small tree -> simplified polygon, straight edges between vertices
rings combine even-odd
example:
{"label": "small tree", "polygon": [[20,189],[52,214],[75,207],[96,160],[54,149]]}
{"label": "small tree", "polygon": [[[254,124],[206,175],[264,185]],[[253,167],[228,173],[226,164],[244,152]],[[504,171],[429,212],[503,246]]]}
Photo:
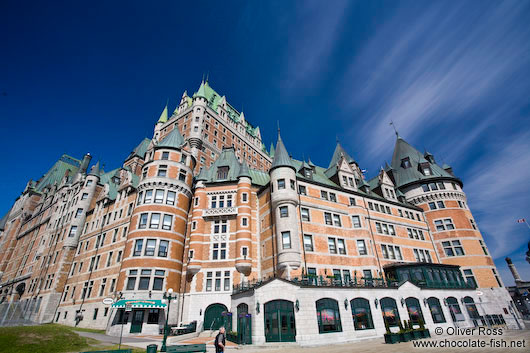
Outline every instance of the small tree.
{"label": "small tree", "polygon": [[387,334],[391,334],[390,326],[386,320],[385,321],[385,326],[386,332]]}
{"label": "small tree", "polygon": [[399,332],[401,333],[405,331],[404,328],[404,326],[401,321],[398,321],[399,328]]}
{"label": "small tree", "polygon": [[418,323],[420,328],[422,330],[426,329],[425,328],[425,326],[422,318],[420,316],[419,321]]}

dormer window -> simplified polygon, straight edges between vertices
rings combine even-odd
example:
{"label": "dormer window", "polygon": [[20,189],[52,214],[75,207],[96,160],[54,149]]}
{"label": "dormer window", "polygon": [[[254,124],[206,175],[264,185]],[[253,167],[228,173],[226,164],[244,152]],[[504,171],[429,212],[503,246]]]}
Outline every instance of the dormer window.
{"label": "dormer window", "polygon": [[407,157],[401,160],[401,166],[405,169],[406,169],[411,167],[411,163],[409,157]]}
{"label": "dormer window", "polygon": [[229,167],[225,166],[226,167],[218,167],[217,172],[217,179],[220,180],[227,179],[228,177]]}
{"label": "dormer window", "polygon": [[305,177],[308,178],[312,178],[312,170],[310,169],[305,168],[303,172]]}
{"label": "dormer window", "polygon": [[421,163],[419,167],[421,173],[425,175],[425,176],[429,176],[433,174],[432,173],[429,163]]}

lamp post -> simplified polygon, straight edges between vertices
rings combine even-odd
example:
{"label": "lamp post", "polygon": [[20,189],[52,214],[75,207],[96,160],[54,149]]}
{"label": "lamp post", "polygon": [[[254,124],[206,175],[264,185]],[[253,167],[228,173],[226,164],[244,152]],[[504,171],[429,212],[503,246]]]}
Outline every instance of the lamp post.
{"label": "lamp post", "polygon": [[168,325],[170,306],[171,300],[175,299],[178,297],[176,295],[172,296],[173,290],[174,289],[170,288],[169,288],[166,294],[165,292],[163,296],[164,300],[164,303],[167,299],[167,311],[166,320],[164,328],[164,335],[161,350],[159,351],[163,352],[166,352],[167,346],[166,348],[166,344],[168,333]]}

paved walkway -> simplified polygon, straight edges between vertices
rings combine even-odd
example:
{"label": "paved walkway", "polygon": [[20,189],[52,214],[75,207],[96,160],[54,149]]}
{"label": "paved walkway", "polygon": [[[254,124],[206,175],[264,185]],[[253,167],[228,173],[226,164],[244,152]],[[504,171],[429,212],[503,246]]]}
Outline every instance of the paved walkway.
{"label": "paved walkway", "polygon": [[[161,347],[163,336],[136,336],[134,337],[122,337],[122,344],[124,345],[141,348],[147,348],[148,345],[152,344],[156,344]],[[76,331],[80,336],[87,337],[97,340],[104,343],[113,344],[119,344],[120,337],[111,336],[103,334],[97,333],[88,332],[80,331]]]}

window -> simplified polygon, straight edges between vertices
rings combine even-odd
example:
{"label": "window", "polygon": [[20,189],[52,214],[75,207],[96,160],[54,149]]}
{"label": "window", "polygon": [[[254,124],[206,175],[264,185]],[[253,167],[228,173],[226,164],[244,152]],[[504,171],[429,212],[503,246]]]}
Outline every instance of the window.
{"label": "window", "polygon": [[74,237],[76,235],[77,231],[77,226],[71,226],[70,231],[68,237]]}
{"label": "window", "polygon": [[449,309],[452,319],[454,322],[459,321],[465,321],[465,318],[461,311],[460,307],[456,298],[452,297],[448,297],[446,300],[447,306],[448,304]]}
{"label": "window", "polygon": [[162,177],[166,177],[167,173],[167,165],[160,165],[159,167],[157,176]]}
{"label": "window", "polygon": [[162,229],[167,230],[171,230],[173,216],[172,215],[164,214],[163,221]]}
{"label": "window", "polygon": [[81,200],[86,200],[88,197],[88,193],[83,193],[81,197]]}
{"label": "window", "polygon": [[380,300],[381,309],[383,316],[384,321],[388,326],[393,327],[397,326],[400,321],[400,318],[396,303],[396,301],[392,298],[386,297]]}
{"label": "window", "polygon": [[165,273],[165,271],[163,270],[155,270],[155,276],[153,279],[153,283],[152,290],[156,290],[159,291],[163,290],[163,284]]}
{"label": "window", "polygon": [[411,163],[409,157],[407,157],[401,160],[401,167],[405,169],[409,168],[411,167]]}
{"label": "window", "polygon": [[479,242],[482,248],[483,252],[485,255],[489,255],[489,254],[486,247],[485,243],[481,240],[479,240]]}
{"label": "window", "polygon": [[248,219],[247,217],[243,217],[242,220],[242,226],[248,226]]}
{"label": "window", "polygon": [[321,191],[321,198],[327,200],[328,200],[328,193],[325,191]]}
{"label": "window", "polygon": [[446,256],[450,257],[455,256],[461,256],[465,255],[463,249],[459,240],[454,240],[450,241],[443,241],[442,243]]}
{"label": "window", "polygon": [[96,320],[97,318],[98,312],[98,308],[95,308],[93,314],[93,320]]}
{"label": "window", "polygon": [[242,202],[247,202],[248,198],[248,194],[246,193],[242,193]]}
{"label": "window", "polygon": [[153,190],[146,190],[145,195],[144,203],[151,203],[152,198],[153,194]]}
{"label": "window", "polygon": [[330,191],[329,196],[330,201],[337,202],[336,194],[335,193],[331,193]]}
{"label": "window", "polygon": [[284,232],[281,232],[282,240],[282,245],[283,249],[291,249],[291,241],[290,232],[288,231]]}
{"label": "window", "polygon": [[367,255],[367,251],[365,243],[365,241],[361,239],[362,240],[357,240],[357,247],[359,255]]}
{"label": "window", "polygon": [[471,269],[465,269],[463,270],[465,278],[468,284],[474,287],[477,287],[477,283]]}
{"label": "window", "polygon": [[136,278],[138,271],[136,270],[129,270],[129,276],[127,280],[127,284],[126,289],[129,290],[135,290]]}
{"label": "window", "polygon": [[162,156],[161,159],[164,160],[168,160],[169,158],[169,152],[162,152]]}
{"label": "window", "polygon": [[310,216],[309,209],[305,208],[301,208],[301,217],[302,221],[310,222]]}
{"label": "window", "polygon": [[336,300],[328,298],[317,300],[316,304],[317,318],[319,329],[319,333],[338,332],[342,332],[341,322],[338,304]]}
{"label": "window", "polygon": [[346,253],[346,248],[344,239],[337,239],[338,250],[339,254],[345,255]]}
{"label": "window", "polygon": [[154,256],[155,252],[156,244],[156,239],[149,239],[146,241],[146,245],[144,255],[147,256]]}
{"label": "window", "polygon": [[295,181],[291,179],[290,182],[290,186],[292,190],[295,190]]}
{"label": "window", "polygon": [[440,304],[440,302],[437,298],[433,297],[429,297],[427,301],[432,318],[434,323],[444,323],[446,322],[444,314]]}
{"label": "window", "polygon": [[141,274],[138,286],[138,290],[148,290],[149,288],[150,281],[151,277],[151,273],[152,271],[148,269],[142,269],[141,272]]}
{"label": "window", "polygon": [[82,214],[83,210],[82,208],[78,208],[75,215],[75,218],[79,218]]}
{"label": "window", "polygon": [[277,182],[278,186],[278,190],[283,189],[285,189],[285,179],[279,179]]}
{"label": "window", "polygon": [[214,234],[218,234],[220,233],[222,234],[227,232],[227,220],[217,220],[219,221],[214,221],[214,225],[213,232]]}
{"label": "window", "polygon": [[305,251],[314,251],[313,240],[313,239],[312,235],[306,234],[304,234],[304,247]]}
{"label": "window", "polygon": [[328,244],[329,252],[332,254],[337,254],[336,241],[336,239],[334,238],[328,238]]}
{"label": "window", "polygon": [[145,229],[147,225],[148,217],[148,213],[143,213],[140,215],[139,228],[140,229]]}
{"label": "window", "polygon": [[299,188],[299,194],[303,195],[307,195],[307,191],[306,186],[302,185],[299,185],[298,190]]}
{"label": "window", "polygon": [[445,205],[443,201],[437,201],[437,204],[438,208],[442,209],[445,208]]}
{"label": "window", "polygon": [[419,326],[420,321],[425,323],[423,316],[419,300],[416,298],[412,297],[408,297],[405,301],[410,320],[411,320],[413,324],[418,324]]}
{"label": "window", "polygon": [[135,246],[133,256],[140,256],[142,252],[143,244],[143,239],[137,239],[135,243]]}
{"label": "window", "polygon": [[336,226],[340,227],[341,225],[341,220],[340,215],[334,214],[333,215],[333,220],[334,226]]}
{"label": "window", "polygon": [[333,224],[332,221],[331,213],[324,212],[326,213],[324,213],[325,223],[327,225],[331,225]]}
{"label": "window", "polygon": [[381,247],[383,258],[387,259],[396,260],[402,260],[402,254],[400,249],[398,246],[388,245],[382,244]]}
{"label": "window", "polygon": [[473,229],[476,230],[477,228],[475,223],[473,219],[470,219],[470,223]]}
{"label": "window", "polygon": [[186,180],[186,175],[187,175],[186,171],[182,170],[179,171],[179,175],[178,177],[179,181],[185,182]]}
{"label": "window", "polygon": [[152,213],[151,216],[149,228],[153,229],[157,229],[159,228],[160,220],[160,214],[158,213]]}
{"label": "window", "polygon": [[215,260],[222,260],[226,259],[226,243],[215,243],[213,244],[212,259]]}
{"label": "window", "polygon": [[434,220],[436,228],[437,231],[452,230],[455,228],[453,223],[452,220],[453,219],[445,219],[441,220]]}
{"label": "window", "polygon": [[212,272],[207,272],[206,287],[206,291],[211,291],[212,289]]}
{"label": "window", "polygon": [[155,196],[154,203],[163,203],[164,195],[164,190],[158,189],[157,189],[155,193]]}
{"label": "window", "polygon": [[158,324],[159,318],[159,309],[149,309],[147,323],[150,324]]}
{"label": "window", "polygon": [[280,214],[280,218],[284,218],[288,217],[288,207],[286,206],[282,206],[279,208]]}
{"label": "window", "polygon": [[362,224],[361,226],[361,221],[359,216],[352,216],[352,222],[353,228],[361,228]]}
{"label": "window", "polygon": [[350,301],[350,303],[354,325],[355,330],[373,329],[374,327],[371,313],[370,304],[368,300],[363,298],[357,298]]}
{"label": "window", "polygon": [[356,201],[355,198],[350,197],[349,200],[350,206],[354,206],[356,205]]}

